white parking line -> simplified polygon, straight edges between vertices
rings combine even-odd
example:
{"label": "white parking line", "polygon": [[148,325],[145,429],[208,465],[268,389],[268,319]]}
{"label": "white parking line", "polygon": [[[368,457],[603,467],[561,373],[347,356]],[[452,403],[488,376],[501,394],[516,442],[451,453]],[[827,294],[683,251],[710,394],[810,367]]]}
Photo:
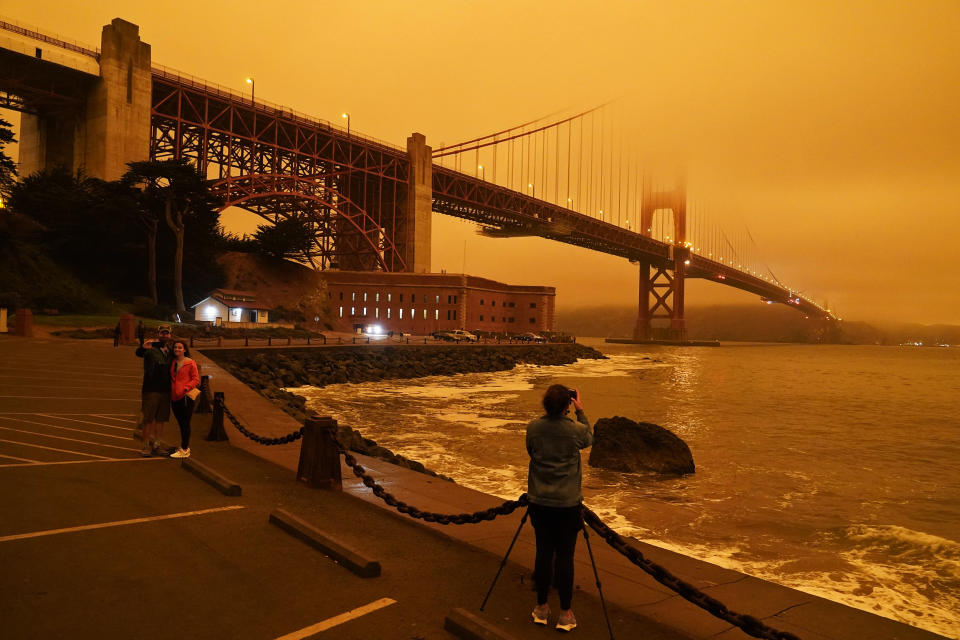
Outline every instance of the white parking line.
{"label": "white parking line", "polygon": [[121,398],[105,398],[99,397],[95,398],[89,397],[70,397],[48,396],[33,396],[11,395],[0,395],[0,398],[17,399],[32,399],[55,400],[93,400],[102,401],[125,402],[141,403],[141,399]]}
{"label": "white parking line", "polygon": [[25,465],[18,465],[0,464],[0,467],[11,466],[31,466],[35,464],[39,463],[39,461],[23,458],[18,457],[0,453],[0,458],[4,458],[9,459],[16,460],[20,462],[29,463]]}
{"label": "white parking line", "polygon": [[23,430],[0,426],[0,430],[12,431],[19,433],[34,435],[49,438],[92,445],[102,447],[138,452],[140,449],[127,447],[123,447],[90,441],[88,441],[42,433]]}
{"label": "white parking line", "polygon": [[356,608],[313,625],[276,638],[275,640],[300,640],[362,616],[395,603],[395,600],[388,598],[382,598],[366,605]]}
{"label": "white parking line", "polygon": [[[39,413],[33,414],[39,417],[47,417],[53,419],[65,420],[82,423],[90,424],[123,431],[128,433],[134,430],[130,427],[124,427],[96,422],[87,421],[69,417],[63,415]],[[84,416],[89,414],[80,414]]]}
{"label": "white parking line", "polygon": [[125,387],[106,387],[101,384],[79,385],[40,385],[30,382],[18,383],[20,382],[4,382],[4,386],[8,388],[12,387],[23,386],[32,389],[95,389],[101,391],[118,391],[120,392],[139,389],[140,385],[131,384]]}
{"label": "white parking line", "polygon": [[0,439],[0,442],[3,442],[23,446],[42,449],[64,453],[84,456],[106,460],[110,459],[109,457],[75,451],[43,446],[19,441]]}
{"label": "white parking line", "polygon": [[149,458],[137,457],[135,458],[110,458],[91,460],[75,460],[63,461],[41,462],[18,464],[0,464],[0,468],[17,467],[33,467],[57,465],[80,464],[112,462],[145,462],[155,460],[170,460],[170,458],[164,457],[153,457]]}
{"label": "white parking line", "polygon": [[127,418],[122,418],[114,417],[109,414],[88,414],[94,417],[129,423],[134,424],[138,423],[136,420],[132,420]]}
{"label": "white parking line", "polygon": [[[78,372],[72,372],[61,369],[42,369],[30,368],[29,371],[37,373],[41,372],[58,374],[69,373],[80,373]],[[123,374],[119,374],[101,373],[100,376],[109,377],[137,378],[141,378],[141,375]],[[0,366],[0,370],[9,369],[15,372],[24,370],[20,367],[8,367]],[[92,374],[83,373],[83,375],[90,375]]]}
{"label": "white parking line", "polygon": [[91,431],[38,422],[27,420],[20,418],[12,418],[4,416],[0,416],[0,419],[12,420],[19,424],[32,424],[40,426],[45,426],[79,433],[83,433],[124,440],[130,440],[130,435],[122,436],[93,431]]}
{"label": "white parking line", "polygon": [[54,535],[64,533],[74,532],[121,526],[192,516],[246,508],[243,504],[186,512],[126,520],[101,523],[80,526],[4,536],[0,537],[0,542],[5,542]]}

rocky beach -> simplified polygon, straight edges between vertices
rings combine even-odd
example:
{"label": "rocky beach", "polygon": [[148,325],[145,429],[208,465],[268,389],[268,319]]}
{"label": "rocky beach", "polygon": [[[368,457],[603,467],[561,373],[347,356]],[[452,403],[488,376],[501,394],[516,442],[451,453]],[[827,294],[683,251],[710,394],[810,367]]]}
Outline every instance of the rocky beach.
{"label": "rocky beach", "polygon": [[[597,349],[574,343],[558,344],[510,345],[376,345],[276,349],[205,349],[203,353],[300,422],[308,415],[305,398],[285,389],[307,386],[320,388],[328,385],[463,374],[508,371],[521,364],[543,366],[571,364],[580,359],[606,359]],[[345,447],[360,453],[373,456],[436,477],[448,478],[382,446],[346,425],[340,425],[338,437]]]}

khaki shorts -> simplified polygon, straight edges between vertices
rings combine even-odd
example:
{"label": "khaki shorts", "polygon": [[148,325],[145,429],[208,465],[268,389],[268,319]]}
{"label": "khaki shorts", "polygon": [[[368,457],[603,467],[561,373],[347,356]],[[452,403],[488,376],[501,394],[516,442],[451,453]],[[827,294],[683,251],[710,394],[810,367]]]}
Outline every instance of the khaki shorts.
{"label": "khaki shorts", "polygon": [[171,406],[171,399],[169,393],[149,392],[144,392],[142,395],[142,419],[144,424],[155,422],[165,423],[169,421]]}

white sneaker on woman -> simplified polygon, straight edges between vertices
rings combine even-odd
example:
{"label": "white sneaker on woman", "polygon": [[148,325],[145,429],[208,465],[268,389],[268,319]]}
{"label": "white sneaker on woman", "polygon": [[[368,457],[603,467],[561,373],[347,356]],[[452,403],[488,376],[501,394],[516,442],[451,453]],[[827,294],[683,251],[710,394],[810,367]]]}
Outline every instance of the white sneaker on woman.
{"label": "white sneaker on woman", "polygon": [[190,457],[191,453],[190,448],[185,449],[179,448],[169,456],[172,458],[186,458]]}

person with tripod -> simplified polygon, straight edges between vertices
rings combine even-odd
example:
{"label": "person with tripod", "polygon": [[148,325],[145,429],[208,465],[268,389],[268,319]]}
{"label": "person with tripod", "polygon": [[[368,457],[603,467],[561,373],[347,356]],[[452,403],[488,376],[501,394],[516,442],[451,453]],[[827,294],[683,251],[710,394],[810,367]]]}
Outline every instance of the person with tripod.
{"label": "person with tripod", "polygon": [[[577,390],[556,383],[547,389],[542,401],[546,414],[528,424],[526,431],[526,446],[530,459],[528,477],[529,514],[535,530],[536,552],[534,575],[537,594],[537,604],[532,613],[533,623],[546,626],[550,612],[547,598],[555,570],[561,612],[556,625],[557,630],[570,631],[578,625],[571,609],[574,573],[574,554],[577,537],[583,527],[581,508],[581,490],[582,476],[580,451],[593,443],[592,431]],[[571,404],[575,410],[576,421],[568,417]]]}

